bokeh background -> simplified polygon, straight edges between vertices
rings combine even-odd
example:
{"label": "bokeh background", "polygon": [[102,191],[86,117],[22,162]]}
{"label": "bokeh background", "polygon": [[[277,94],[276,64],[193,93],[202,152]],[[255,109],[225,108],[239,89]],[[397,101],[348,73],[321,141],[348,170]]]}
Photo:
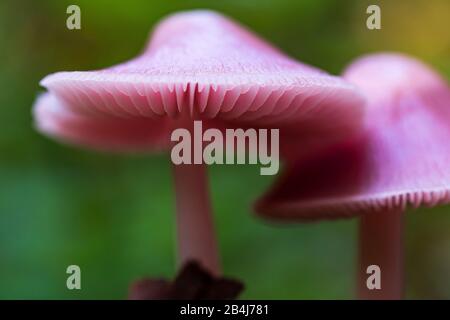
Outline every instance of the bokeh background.
{"label": "bokeh background", "polygon": [[[86,70],[104,67],[127,60],[140,52],[151,28],[158,19],[174,11],[195,8],[216,9],[242,22],[295,58],[337,74],[354,58],[364,53],[388,50],[408,53],[428,62],[448,78],[450,74],[450,0],[392,0],[386,1],[290,0],[157,1],[65,0],[45,1],[1,0],[0,5],[0,299],[92,299],[125,298],[130,281],[146,275],[171,277],[175,273],[173,198],[169,160],[167,156],[132,156],[95,153],[61,145],[42,137],[32,128],[31,105],[40,91],[39,80],[49,73],[62,70]],[[247,288],[241,298],[308,299],[349,299],[353,297],[356,250],[356,220],[284,226],[267,224],[257,219],[251,212],[251,203],[272,181],[274,177],[260,176],[257,166],[210,166],[212,194],[225,273],[245,280]],[[406,239],[407,257],[407,298],[450,298],[450,206],[431,210],[424,209],[408,214]],[[366,9],[369,4],[380,4],[382,11],[382,29],[377,31],[366,30]],[[66,267],[75,263],[82,268],[82,291],[66,290]],[[82,29],[77,31],[66,30],[66,8],[70,3],[81,6]]]}

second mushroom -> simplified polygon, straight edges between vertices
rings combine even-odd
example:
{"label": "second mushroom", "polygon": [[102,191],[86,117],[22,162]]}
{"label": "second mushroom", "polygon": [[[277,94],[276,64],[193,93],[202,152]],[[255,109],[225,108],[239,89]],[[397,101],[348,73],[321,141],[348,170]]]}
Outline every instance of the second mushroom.
{"label": "second mushroom", "polygon": [[[404,293],[403,256],[403,214],[407,207],[433,206],[450,202],[450,90],[447,83],[429,67],[413,58],[401,54],[385,53],[370,55],[356,60],[345,71],[343,77],[360,88],[368,101],[364,130],[340,143],[323,148],[319,151],[301,155],[291,161],[274,187],[257,202],[256,209],[263,217],[287,221],[331,219],[360,215],[359,236],[358,296],[363,299],[401,299]],[[369,288],[367,284],[369,266],[376,266],[381,273],[381,288]]]}

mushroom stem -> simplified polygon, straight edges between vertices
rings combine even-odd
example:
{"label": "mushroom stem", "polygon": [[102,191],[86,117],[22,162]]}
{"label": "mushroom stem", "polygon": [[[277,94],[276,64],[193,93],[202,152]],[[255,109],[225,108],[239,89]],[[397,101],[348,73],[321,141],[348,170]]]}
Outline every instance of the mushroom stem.
{"label": "mushroom stem", "polygon": [[181,266],[189,260],[194,260],[198,262],[207,269],[214,275],[220,275],[221,271],[218,251],[212,214],[211,205],[209,199],[207,170],[204,164],[182,164],[172,166],[175,178],[177,222],[178,260]]}
{"label": "mushroom stem", "polygon": [[[368,299],[375,300],[379,299],[392,300],[398,300],[403,298],[403,286],[404,282],[403,275],[403,209],[395,209],[373,214],[366,214],[360,217],[359,236],[359,254],[358,297],[361,299]],[[379,282],[381,288],[372,288],[376,285],[377,277],[380,281]],[[379,272],[376,267],[369,268],[372,265],[379,266]]]}

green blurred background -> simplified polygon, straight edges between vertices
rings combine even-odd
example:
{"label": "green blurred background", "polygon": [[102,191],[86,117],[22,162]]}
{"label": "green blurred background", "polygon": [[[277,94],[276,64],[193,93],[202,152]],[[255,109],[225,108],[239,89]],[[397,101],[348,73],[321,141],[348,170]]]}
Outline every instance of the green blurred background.
{"label": "green blurred background", "polygon": [[[140,52],[154,23],[169,12],[194,8],[209,8],[218,10],[242,22],[295,58],[337,74],[354,58],[364,53],[387,50],[402,51],[422,59],[450,78],[450,0],[395,1],[278,0],[165,1],[133,0],[121,1],[101,0],[9,1],[1,0],[0,5],[0,298],[125,299],[129,282],[145,275],[172,277],[175,271],[174,237],[174,201],[168,157],[99,154],[64,146],[44,138],[34,130],[30,110],[36,96],[41,90],[38,81],[49,73],[62,70],[85,70],[104,67],[127,60]],[[356,220],[284,226],[270,225],[257,219],[251,212],[251,203],[272,181],[274,177],[260,176],[257,166],[219,166],[210,168],[210,179],[217,226],[225,273],[245,280],[247,288],[242,298],[309,299],[353,298],[356,242]],[[407,217],[407,298],[450,298],[450,207],[412,212]],[[382,29],[377,31],[366,30],[366,9],[369,4],[380,4],[382,12]],[[82,268],[82,291],[66,290],[66,267],[75,263]],[[66,30],[66,8],[70,3],[81,6],[81,31]]]}

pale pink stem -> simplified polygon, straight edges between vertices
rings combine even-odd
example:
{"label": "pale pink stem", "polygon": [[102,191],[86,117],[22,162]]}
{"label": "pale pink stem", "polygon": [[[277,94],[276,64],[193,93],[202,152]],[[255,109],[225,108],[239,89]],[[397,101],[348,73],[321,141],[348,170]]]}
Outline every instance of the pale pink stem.
{"label": "pale pink stem", "polygon": [[[359,246],[358,295],[360,299],[386,299],[393,300],[402,299],[403,295],[404,276],[403,273],[403,210],[397,209],[378,213],[371,213],[363,215],[360,219],[359,233]],[[369,290],[367,286],[367,279],[372,274],[367,274],[367,268],[371,265],[376,265],[380,267],[381,275],[381,289],[375,289]]]}
{"label": "pale pink stem", "polygon": [[181,265],[190,260],[195,260],[215,275],[221,274],[220,262],[215,235],[211,206],[209,199],[207,172],[205,165],[187,164],[173,165],[173,170],[175,179],[177,222],[177,233],[179,261]]}

